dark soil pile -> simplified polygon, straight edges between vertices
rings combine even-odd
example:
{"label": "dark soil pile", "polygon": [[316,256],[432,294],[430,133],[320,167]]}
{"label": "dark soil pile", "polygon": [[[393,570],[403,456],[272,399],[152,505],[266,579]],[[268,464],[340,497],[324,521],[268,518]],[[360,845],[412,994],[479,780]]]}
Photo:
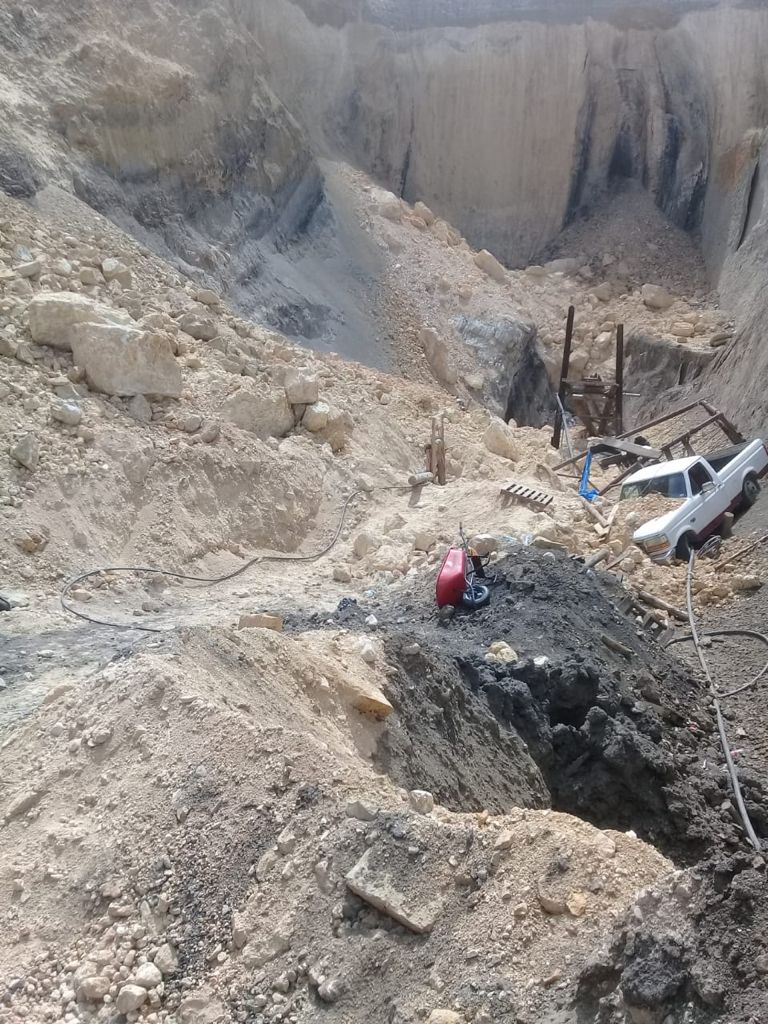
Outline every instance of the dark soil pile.
{"label": "dark soil pile", "polygon": [[[740,842],[739,827],[722,806],[728,799],[727,779],[700,772],[700,750],[717,742],[705,686],[615,609],[616,585],[569,559],[524,549],[496,566],[498,577],[489,607],[445,620],[435,606],[432,579],[423,579],[394,604],[347,605],[336,614],[347,628],[365,630],[365,616],[375,611],[392,669],[387,694],[398,714],[398,728],[390,730],[378,753],[380,766],[405,787],[429,786],[440,801],[453,809],[507,809],[514,803],[525,806],[551,805],[605,827],[632,829],[677,859],[691,864],[714,848],[736,849]],[[508,663],[485,660],[491,645],[503,640],[519,657]]]}
{"label": "dark soil pile", "polygon": [[666,885],[662,891],[644,893],[624,926],[617,930],[610,948],[595,955],[580,977],[575,1003],[579,1012],[575,1020],[612,1024],[625,1024],[628,1012],[644,1020],[704,1024],[719,1021],[729,1024],[763,1024],[768,1010],[768,882],[763,858],[745,851],[726,857],[714,858]]}

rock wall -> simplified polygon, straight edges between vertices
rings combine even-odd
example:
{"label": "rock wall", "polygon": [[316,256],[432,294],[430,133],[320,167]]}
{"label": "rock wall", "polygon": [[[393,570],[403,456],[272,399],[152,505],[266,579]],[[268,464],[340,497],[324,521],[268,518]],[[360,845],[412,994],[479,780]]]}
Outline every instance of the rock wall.
{"label": "rock wall", "polygon": [[768,11],[762,6],[668,2],[643,9],[622,0],[589,4],[531,3],[520,0],[486,0],[482,3],[329,2],[313,0],[271,0],[255,4],[255,26],[265,50],[271,82],[285,103],[325,141],[342,148],[390,188],[411,201],[420,197],[460,228],[474,245],[486,247],[510,264],[526,264],[553,239],[566,223],[619,179],[636,179],[652,191],[659,206],[677,223],[692,230],[702,223],[712,163],[749,128],[768,97],[764,56],[768,39]]}

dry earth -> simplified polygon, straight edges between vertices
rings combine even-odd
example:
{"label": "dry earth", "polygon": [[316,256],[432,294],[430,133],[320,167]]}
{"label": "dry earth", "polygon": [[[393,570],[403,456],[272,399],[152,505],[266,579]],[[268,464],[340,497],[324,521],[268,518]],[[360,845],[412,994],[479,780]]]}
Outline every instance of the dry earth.
{"label": "dry earth", "polygon": [[[409,1022],[569,1021],[597,999],[594,1020],[710,1020],[717,1006],[749,1015],[765,994],[764,974],[724,978],[715,998],[700,979],[704,954],[695,944],[696,892],[689,863],[740,847],[724,777],[696,782],[701,750],[714,751],[711,716],[701,681],[682,673],[616,605],[623,586],[642,586],[680,604],[683,569],[657,567],[628,546],[630,519],[619,517],[607,537],[596,530],[570,482],[555,475],[549,428],[507,426],[499,416],[517,391],[498,350],[524,339],[527,319],[539,325],[540,356],[531,329],[521,373],[543,357],[543,386],[519,418],[543,423],[565,308],[579,306],[578,356],[584,368],[607,372],[611,326],[622,319],[660,335],[685,322],[683,345],[709,346],[726,321],[717,309],[643,287],[680,287],[620,251],[512,273],[470,248],[454,228],[339,164],[335,169],[364,230],[382,247],[397,361],[408,379],[307,349],[251,321],[73,198],[50,188],[32,204],[0,196],[0,432],[0,584],[12,607],[2,614],[0,899],[5,913],[0,1020],[168,1022],[370,1020]],[[445,625],[431,601],[436,565],[461,524],[489,548],[503,581],[490,609]],[[599,974],[596,949],[649,916],[653,905],[676,936],[676,984],[666,984],[661,925],[650,932],[644,969],[625,943]],[[433,417],[446,416],[447,487],[409,488],[407,477],[422,470]],[[761,581],[740,567],[721,575],[702,562],[696,608],[723,603]],[[90,569],[136,565],[167,570],[141,574],[105,569],[72,589],[73,607],[126,629],[79,623],[58,605],[63,583]],[[503,502],[499,487],[513,478],[553,492],[546,513]],[[608,542],[618,571],[605,585],[566,556],[592,554]],[[255,557],[253,568],[216,586],[182,586],[172,571],[213,578],[234,572]],[[764,827],[763,792],[756,781],[748,794]],[[739,862],[728,879],[765,869]],[[606,647],[606,634],[631,652]]]}

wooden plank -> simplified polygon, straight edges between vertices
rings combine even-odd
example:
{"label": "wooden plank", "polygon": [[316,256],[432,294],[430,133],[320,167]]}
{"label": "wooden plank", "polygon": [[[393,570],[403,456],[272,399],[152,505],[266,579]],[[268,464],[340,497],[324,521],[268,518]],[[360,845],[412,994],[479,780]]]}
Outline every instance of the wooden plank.
{"label": "wooden plank", "polygon": [[639,458],[661,459],[662,452],[658,449],[643,446],[627,440],[614,437],[600,437],[591,444],[590,448],[594,454],[603,454],[600,449],[605,448],[617,453],[633,455]]}
{"label": "wooden plank", "polygon": [[575,308],[572,304],[568,309],[565,340],[558,395],[560,401],[556,413],[554,430],[551,444],[553,448],[559,451],[564,423],[560,409],[565,403],[567,387],[566,383],[569,369],[573,332],[575,312]]}

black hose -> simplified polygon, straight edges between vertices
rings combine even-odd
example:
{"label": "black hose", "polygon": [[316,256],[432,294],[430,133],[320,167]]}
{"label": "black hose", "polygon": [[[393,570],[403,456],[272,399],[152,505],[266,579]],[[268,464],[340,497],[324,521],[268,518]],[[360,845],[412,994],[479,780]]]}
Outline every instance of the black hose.
{"label": "black hose", "polygon": [[[700,633],[698,637],[741,636],[748,637],[762,641],[768,648],[768,635],[756,631],[744,629],[723,629]],[[727,698],[732,697],[751,688],[768,672],[768,660],[753,679],[733,690],[724,693],[718,692],[719,698]],[[688,633],[669,640],[663,645],[664,649],[681,642],[689,642],[693,640],[693,633]]]}
{"label": "black hose", "polygon": [[697,630],[693,608],[692,589],[696,556],[695,550],[691,550],[688,563],[686,590],[687,613],[690,625],[690,638],[694,645],[700,664],[708,683],[715,710],[719,737],[739,814],[749,842],[756,851],[762,852],[762,845],[755,831],[746,808],[738,776],[729,745],[718,692],[708,667]]}
{"label": "black hose", "polygon": [[349,495],[343,504],[338,525],[331,541],[320,550],[308,555],[280,554],[257,555],[233,571],[218,577],[204,577],[170,571],[162,568],[133,566],[100,567],[81,574],[67,583],[60,593],[61,606],[67,612],[89,623],[123,629],[136,629],[144,632],[159,633],[169,632],[165,629],[151,626],[117,622],[96,617],[72,606],[67,599],[70,592],[76,585],[95,576],[105,573],[130,572],[137,574],[161,574],[170,578],[211,585],[219,584],[235,578],[247,572],[253,565],[263,562],[279,562],[284,561],[307,562],[315,561],[327,554],[334,548],[341,534],[349,507],[354,498],[363,493],[371,493],[378,490],[414,490],[414,485],[383,485],[371,488],[358,488]]}

